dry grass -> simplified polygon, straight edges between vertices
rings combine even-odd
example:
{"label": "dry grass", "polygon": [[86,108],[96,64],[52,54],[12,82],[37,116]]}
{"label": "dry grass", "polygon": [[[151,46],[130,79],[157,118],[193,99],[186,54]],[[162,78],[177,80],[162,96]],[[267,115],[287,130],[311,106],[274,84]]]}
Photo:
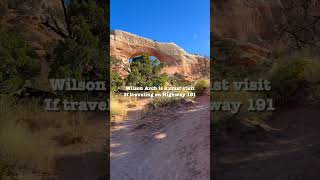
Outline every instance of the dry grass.
{"label": "dry grass", "polygon": [[122,119],[127,115],[127,111],[130,109],[135,108],[139,106],[139,102],[138,98],[132,97],[126,97],[119,95],[113,95],[113,93],[110,97],[110,112],[112,119],[113,120],[118,119],[116,120]]}
{"label": "dry grass", "polygon": [[207,79],[200,79],[196,81],[194,85],[196,95],[199,96],[197,95],[202,95],[208,90],[210,85],[210,81]]}
{"label": "dry grass", "polygon": [[35,100],[17,104],[15,99],[4,95],[0,95],[0,171],[1,169],[0,180],[10,175],[11,176],[19,175],[33,171],[52,174],[54,171],[54,162],[57,155],[61,150],[62,146],[66,146],[85,142],[85,137],[90,136],[87,127],[86,129],[85,120],[86,116],[82,113],[55,112],[51,113],[45,112],[42,107]]}
{"label": "dry grass", "polygon": [[240,102],[242,103],[239,112],[234,114],[230,112],[226,112],[218,110],[214,111],[212,111],[211,120],[215,125],[223,124],[225,122],[229,120],[233,120],[233,119],[250,121],[255,122],[262,122],[268,118],[273,113],[269,112],[256,112],[248,111],[249,106],[249,102],[248,99],[254,99],[252,100],[259,98],[259,94],[253,93],[254,92],[241,91],[237,91],[233,88],[229,88],[231,89],[229,91],[217,92],[211,92],[211,97],[213,101],[211,102]]}
{"label": "dry grass", "polygon": [[111,116],[124,116],[126,113],[126,108],[125,103],[121,103],[119,100],[111,98],[110,103],[110,110]]}
{"label": "dry grass", "polygon": [[[20,170],[22,166],[23,167],[40,170],[41,171],[49,171],[53,166],[53,161],[52,152],[48,152],[51,148],[50,140],[46,137],[33,132],[28,128],[23,126],[18,122],[25,116],[25,111],[22,107],[15,105],[14,99],[1,95],[0,98],[0,114],[1,112],[0,121],[0,152],[2,156],[1,163],[1,168],[9,166],[11,168],[6,168],[6,172],[2,172],[1,177],[2,178],[14,172],[18,174],[16,171]],[[38,114],[33,114],[34,117]],[[30,114],[34,112],[30,112]]]}

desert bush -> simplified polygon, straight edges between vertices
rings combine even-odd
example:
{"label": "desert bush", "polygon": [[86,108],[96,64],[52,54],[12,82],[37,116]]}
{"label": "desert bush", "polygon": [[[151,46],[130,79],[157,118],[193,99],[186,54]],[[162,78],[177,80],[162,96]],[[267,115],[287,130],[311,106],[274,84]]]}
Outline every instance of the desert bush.
{"label": "desert bush", "polygon": [[308,62],[304,68],[304,71],[302,75],[304,77],[305,81],[309,82],[310,83],[319,83],[320,81],[320,60],[309,60],[309,64]]}
{"label": "desert bush", "polygon": [[273,67],[269,73],[269,78],[272,84],[272,88],[271,95],[275,102],[280,105],[288,102],[292,100],[298,100],[299,93],[304,92],[305,98],[308,97],[308,93],[314,93],[312,92],[307,92],[304,90],[315,88],[320,80],[320,72],[319,74],[320,67],[320,63],[318,60],[305,57],[288,57],[284,59],[281,59],[275,63]]}
{"label": "desert bush", "polygon": [[276,63],[272,70],[270,79],[272,83],[272,96],[276,99],[283,99],[291,97],[293,94],[299,87],[299,86],[303,81],[303,74],[306,63],[305,61],[295,60],[284,63]]}
{"label": "desert bush", "polygon": [[7,178],[13,179],[17,179],[18,173],[17,175],[18,169],[18,168],[15,162],[9,159],[7,155],[2,152],[0,152],[0,179],[9,179]]}
{"label": "desert bush", "polygon": [[125,81],[125,80],[121,78],[119,74],[117,72],[111,71],[110,75],[111,75],[110,81],[111,91],[112,92],[116,92],[121,89],[124,89]]}
{"label": "desert bush", "polygon": [[14,92],[23,87],[27,81],[40,74],[40,64],[37,58],[36,54],[29,45],[15,34],[3,29],[0,29],[0,93],[6,92]]}
{"label": "desert bush", "polygon": [[[149,55],[143,55],[133,58],[131,63],[124,67],[121,66],[121,60],[117,60],[117,59],[111,56],[111,67],[118,68],[123,68],[129,73],[124,79],[115,71],[111,71],[111,81],[110,83],[112,92],[116,92],[120,90],[124,90],[124,85],[131,86],[137,86],[141,87],[150,86],[164,86],[169,81],[169,76],[165,73],[160,72],[164,68],[164,64],[159,62],[160,61],[156,59],[152,60]],[[182,83],[182,79],[178,82]]]}
{"label": "desert bush", "polygon": [[64,115],[65,116],[60,118],[64,120],[56,122],[50,126],[49,125],[48,129],[44,132],[50,134],[51,139],[55,141],[55,145],[62,146],[68,146],[76,144],[82,144],[87,142],[87,138],[91,135],[90,134],[89,130],[86,125],[86,120],[88,117],[85,113],[81,112],[77,112],[73,113],[68,113],[59,114],[60,116]]}
{"label": "desert bush", "polygon": [[126,115],[129,108],[134,108],[138,107],[140,103],[137,97],[128,97],[116,94],[117,93],[112,93],[110,96],[110,114],[113,120],[117,119],[118,120],[122,120]]}
{"label": "desert bush", "polygon": [[[195,97],[187,96],[183,97],[177,96],[170,97],[166,96],[160,96],[162,97],[157,97],[153,98],[151,102],[148,103],[147,107],[153,109],[161,108],[164,107],[169,106],[173,106],[178,105],[182,103],[186,103],[193,102],[193,101]],[[177,93],[186,94],[190,93],[190,91],[171,91],[166,93]]]}
{"label": "desert bush", "polygon": [[[272,64],[272,59],[261,57],[251,53],[241,50],[240,46],[238,42],[232,39],[224,38],[214,35],[214,40],[215,42],[213,46],[213,50],[214,50],[210,66],[211,72],[211,80],[220,80],[224,79],[233,80],[242,80],[246,78],[255,79],[262,76],[264,74],[271,68]],[[247,65],[235,64],[231,62],[242,58],[246,59],[247,58],[254,60],[256,64],[252,65]],[[274,54],[278,54],[276,51]],[[276,56],[278,55],[273,55]]]}
{"label": "desert bush", "polygon": [[194,86],[195,90],[195,94],[198,96],[199,95],[203,95],[208,89],[210,84],[209,80],[205,79],[201,79],[196,81]]}
{"label": "desert bush", "polygon": [[19,105],[14,98],[1,94],[0,97],[0,156],[2,155],[7,158],[0,157],[0,168],[6,169],[6,174],[20,174],[30,170],[40,171],[41,172],[52,173],[54,166],[54,158],[58,152],[60,146],[65,146],[82,143],[86,143],[86,139],[91,133],[85,124],[86,115],[82,113],[56,112],[54,116],[49,113],[44,111],[43,107],[38,102],[38,100],[19,101]]}
{"label": "desert bush", "polygon": [[[94,41],[94,43],[88,43],[89,45],[80,44],[75,40],[71,39],[67,39],[64,41],[59,43],[55,48],[53,54],[53,58],[54,60],[51,66],[49,77],[52,78],[65,78],[65,77],[78,79],[81,80],[97,80],[106,79],[106,71],[102,69],[107,66],[105,61],[103,52],[97,45],[97,40],[92,36],[88,35],[91,40],[89,41]],[[81,37],[81,39],[88,39],[88,37]]]}
{"label": "desert bush", "polygon": [[14,99],[10,97],[4,95],[0,95],[0,110],[1,114],[0,119],[0,154],[4,157],[0,158],[2,167],[5,172],[4,175],[8,175],[8,173],[12,175],[21,173],[22,170],[27,168],[36,169],[44,171],[50,171],[53,166],[53,161],[52,154],[50,151],[51,148],[50,139],[44,136],[40,136],[39,134],[33,133],[26,128],[22,126],[17,123],[24,115],[19,112],[23,109],[16,104]]}
{"label": "desert bush", "polygon": [[[100,47],[107,48],[107,42],[108,42],[106,38],[109,38],[108,32],[110,28],[109,27],[108,9],[107,4],[101,1],[94,1],[72,0],[68,6],[68,17],[70,22],[71,28],[70,26],[71,29],[80,27],[79,26],[78,21],[79,19],[83,19],[86,24],[90,27],[90,33],[99,38]],[[75,30],[71,30],[73,35],[76,31]]]}
{"label": "desert bush", "polygon": [[164,67],[164,64],[162,63],[158,60],[157,59],[153,60],[147,55],[142,55],[132,59],[132,61],[128,67],[127,66],[126,70],[129,74],[126,78],[126,85],[131,86],[137,86],[141,87],[150,86],[163,86],[167,83],[168,79],[168,75],[165,73],[161,73],[161,71]]}
{"label": "desert bush", "polygon": [[186,100],[186,99],[179,97],[156,97],[158,98],[154,98],[147,106],[152,109],[155,109],[164,107],[169,106],[176,105]]}
{"label": "desert bush", "polygon": [[116,93],[120,90],[124,90],[124,86],[126,82],[126,80],[119,75],[118,70],[124,67],[122,65],[122,60],[118,59],[115,57],[111,56],[110,59],[110,64],[111,68],[110,75],[110,84],[111,92]]}
{"label": "desert bush", "polygon": [[60,134],[53,138],[57,143],[60,146],[66,146],[76,144],[82,143],[84,141],[84,137],[82,136],[80,136],[76,134],[72,131],[67,131],[69,132],[66,132],[62,134]]}
{"label": "desert bush", "polygon": [[224,112],[226,111],[217,110],[213,111],[211,117],[211,121],[216,125],[218,125],[225,122],[229,120],[242,120],[260,122],[264,121],[273,113],[269,112],[260,112],[248,111],[249,106],[249,99],[253,99],[252,100],[265,97],[261,94],[258,94],[253,92],[241,91],[237,91],[232,88],[228,91],[216,92],[211,92],[211,96],[212,102],[242,102],[241,107],[238,113]]}
{"label": "desert bush", "polygon": [[[49,78],[73,78],[78,80],[93,81],[106,81],[109,86],[109,73],[108,69],[109,60],[107,55],[108,49],[105,38],[108,30],[108,24],[107,19],[103,20],[106,16],[103,8],[99,6],[96,1],[88,1],[76,0],[69,3],[67,14],[67,22],[69,34],[63,41],[61,41],[54,45],[54,49],[48,58],[51,63],[50,66]],[[94,97],[109,96],[104,92],[94,92],[77,92],[81,95],[86,95]],[[73,96],[66,92],[62,92],[60,93],[66,96]]]}
{"label": "desert bush", "polygon": [[189,82],[183,74],[179,73],[176,72],[174,75],[169,77],[169,82],[174,86],[186,86],[191,84],[191,82]]}

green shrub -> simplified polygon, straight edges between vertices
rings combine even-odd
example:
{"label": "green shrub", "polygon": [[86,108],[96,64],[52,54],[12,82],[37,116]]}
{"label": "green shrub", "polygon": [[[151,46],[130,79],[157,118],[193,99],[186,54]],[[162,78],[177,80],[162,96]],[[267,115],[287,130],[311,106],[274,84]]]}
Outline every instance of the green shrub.
{"label": "green shrub", "polygon": [[35,77],[40,74],[41,67],[36,54],[29,45],[15,34],[3,29],[0,29],[0,93],[7,92],[13,92],[18,90],[24,86],[27,80],[29,80]]}
{"label": "green shrub", "polygon": [[316,84],[320,82],[320,60],[309,60],[309,64],[308,62],[306,66],[305,65],[304,71],[302,75],[304,77],[305,81],[307,81],[309,83],[314,83]]}
{"label": "green shrub", "polygon": [[174,75],[169,77],[169,81],[172,85],[177,87],[178,86],[185,86],[190,85],[190,83],[183,74],[179,73],[176,72]]}
{"label": "green shrub", "polygon": [[[70,3],[68,6],[68,15],[71,22],[71,29],[73,28],[77,28],[79,25],[78,21],[79,19],[83,19],[86,24],[90,27],[90,33],[99,38],[100,45],[105,46],[107,45],[107,39],[105,38],[109,38],[108,32],[109,30],[109,20],[108,15],[109,13],[107,12],[108,8],[106,6],[102,1],[82,0],[72,0],[74,1],[70,1]],[[72,32],[76,32],[73,29]]]}
{"label": "green shrub", "polygon": [[185,99],[180,97],[157,97],[159,98],[154,98],[148,105],[149,108],[154,109],[160,108],[168,106],[175,105],[184,101],[185,101]]}
{"label": "green shrub", "polygon": [[208,90],[209,86],[210,85],[209,80],[205,79],[201,79],[196,81],[194,86],[195,90],[195,93],[198,97],[198,95],[202,95]]}
{"label": "green shrub", "polygon": [[[49,57],[51,62],[49,76],[49,78],[72,78],[78,80],[91,81],[109,81],[109,68],[108,69],[109,60],[107,55],[108,49],[105,38],[108,27],[107,19],[105,20],[104,10],[102,7],[98,6],[96,1],[90,1],[74,0],[76,1],[71,1],[68,7],[67,19],[69,23],[68,30],[70,35],[56,44],[52,53]],[[77,92],[81,96],[87,95],[93,97],[102,96],[106,96],[109,94],[102,92]],[[61,92],[64,96],[71,95],[67,92]],[[110,84],[109,82],[105,84]]]}
{"label": "green shrub", "polygon": [[161,73],[161,71],[164,67],[164,64],[159,62],[157,59],[153,60],[150,59],[150,56],[146,55],[142,55],[132,59],[132,61],[128,67],[127,68],[127,72],[128,70],[129,74],[126,78],[126,85],[131,86],[145,87],[146,86],[163,86],[167,83],[168,79],[168,75],[165,73]]}
{"label": "green shrub", "polygon": [[301,91],[304,85],[305,85],[306,79],[305,73],[306,67],[310,65],[311,61],[305,59],[299,58],[288,58],[290,59],[280,60],[275,63],[269,74],[269,79],[272,85],[271,97],[272,97],[277,104],[283,104],[287,102],[291,99],[293,99],[297,92]]}
{"label": "green shrub", "polygon": [[212,102],[242,102],[241,107],[238,113],[235,113],[227,112],[219,110],[213,111],[211,117],[211,121],[216,125],[218,125],[232,119],[241,120],[260,122],[261,122],[267,119],[272,113],[270,112],[260,112],[248,111],[250,104],[248,100],[250,99],[254,100],[260,98],[264,98],[263,94],[259,94],[254,92],[241,91],[237,91],[232,88],[228,91],[215,92],[211,92],[211,96]]}
{"label": "green shrub", "polygon": [[112,92],[116,92],[121,89],[124,85],[125,83],[124,79],[122,79],[118,73],[113,71],[111,71],[111,77],[110,81],[111,89]]}

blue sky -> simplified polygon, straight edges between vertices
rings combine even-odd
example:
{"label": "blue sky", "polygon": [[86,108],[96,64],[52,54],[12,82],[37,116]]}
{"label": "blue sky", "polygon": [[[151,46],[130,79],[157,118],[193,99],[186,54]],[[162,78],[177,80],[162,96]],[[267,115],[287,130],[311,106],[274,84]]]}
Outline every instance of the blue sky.
{"label": "blue sky", "polygon": [[161,42],[173,42],[185,49],[187,52],[210,56],[210,0],[110,0],[111,2],[110,11],[111,29],[118,29],[126,31]]}

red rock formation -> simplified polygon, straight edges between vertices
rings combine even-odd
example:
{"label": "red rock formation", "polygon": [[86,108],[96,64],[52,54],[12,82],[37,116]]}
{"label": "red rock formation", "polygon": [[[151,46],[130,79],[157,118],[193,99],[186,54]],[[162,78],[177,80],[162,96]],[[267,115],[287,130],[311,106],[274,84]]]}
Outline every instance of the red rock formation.
{"label": "red rock formation", "polygon": [[[144,54],[148,54],[150,56],[154,56],[162,62],[167,65],[163,70],[170,75],[171,75],[177,72],[183,74],[187,76],[197,76],[194,74],[193,68],[198,62],[204,59],[202,56],[187,53],[185,50],[173,43],[163,43],[157,42],[153,40],[138,36],[131,33],[119,30],[114,30],[116,31],[111,32],[110,41],[110,52],[111,56],[121,60],[123,65],[130,63],[128,60],[133,57]],[[120,74],[125,74],[124,70],[119,70]]]}
{"label": "red rock formation", "polygon": [[240,42],[249,42],[257,44],[260,46],[271,47],[275,38],[276,30],[275,25],[282,22],[286,19],[285,18],[281,11],[282,5],[281,1],[279,0],[260,1],[254,0],[214,0],[212,4],[212,27],[211,31],[218,35],[222,37],[228,38],[232,38]]}
{"label": "red rock formation", "polygon": [[64,17],[63,7],[60,0],[16,0],[13,6],[9,8],[5,13],[1,13],[0,17],[0,21],[1,27],[4,27],[20,36],[25,41],[30,44],[33,49],[38,54],[41,65],[41,75],[35,79],[34,88],[48,91],[50,89],[50,85],[48,82],[47,77],[49,65],[45,60],[47,53],[48,47],[52,44],[64,39],[64,35],[68,34]]}
{"label": "red rock formation", "polygon": [[[320,4],[319,0],[311,0],[306,4],[307,1],[303,0],[213,0],[211,9],[212,15],[211,14],[212,19],[211,30],[214,34],[224,38],[231,38],[241,43],[251,43],[272,50],[279,49],[285,49],[292,45],[296,41],[290,31],[286,31],[283,29],[298,29],[292,25],[297,24],[303,26],[306,30],[298,32],[294,35],[306,42],[312,39],[319,39],[319,35],[307,29],[313,29],[313,27],[307,27],[314,22],[318,21],[316,17],[320,17]],[[315,16],[312,18],[304,18],[306,5],[308,5],[307,10],[309,16]],[[319,22],[314,29],[319,29],[320,27]]]}
{"label": "red rock formation", "polygon": [[45,49],[48,44],[56,42],[64,38],[61,36],[68,34],[64,17],[63,7],[60,0],[40,0],[36,1],[32,0],[17,0],[14,7],[10,8],[7,13],[0,17],[1,26],[6,27],[10,30],[14,31],[30,44],[33,48],[38,54],[42,58],[46,55]]}

